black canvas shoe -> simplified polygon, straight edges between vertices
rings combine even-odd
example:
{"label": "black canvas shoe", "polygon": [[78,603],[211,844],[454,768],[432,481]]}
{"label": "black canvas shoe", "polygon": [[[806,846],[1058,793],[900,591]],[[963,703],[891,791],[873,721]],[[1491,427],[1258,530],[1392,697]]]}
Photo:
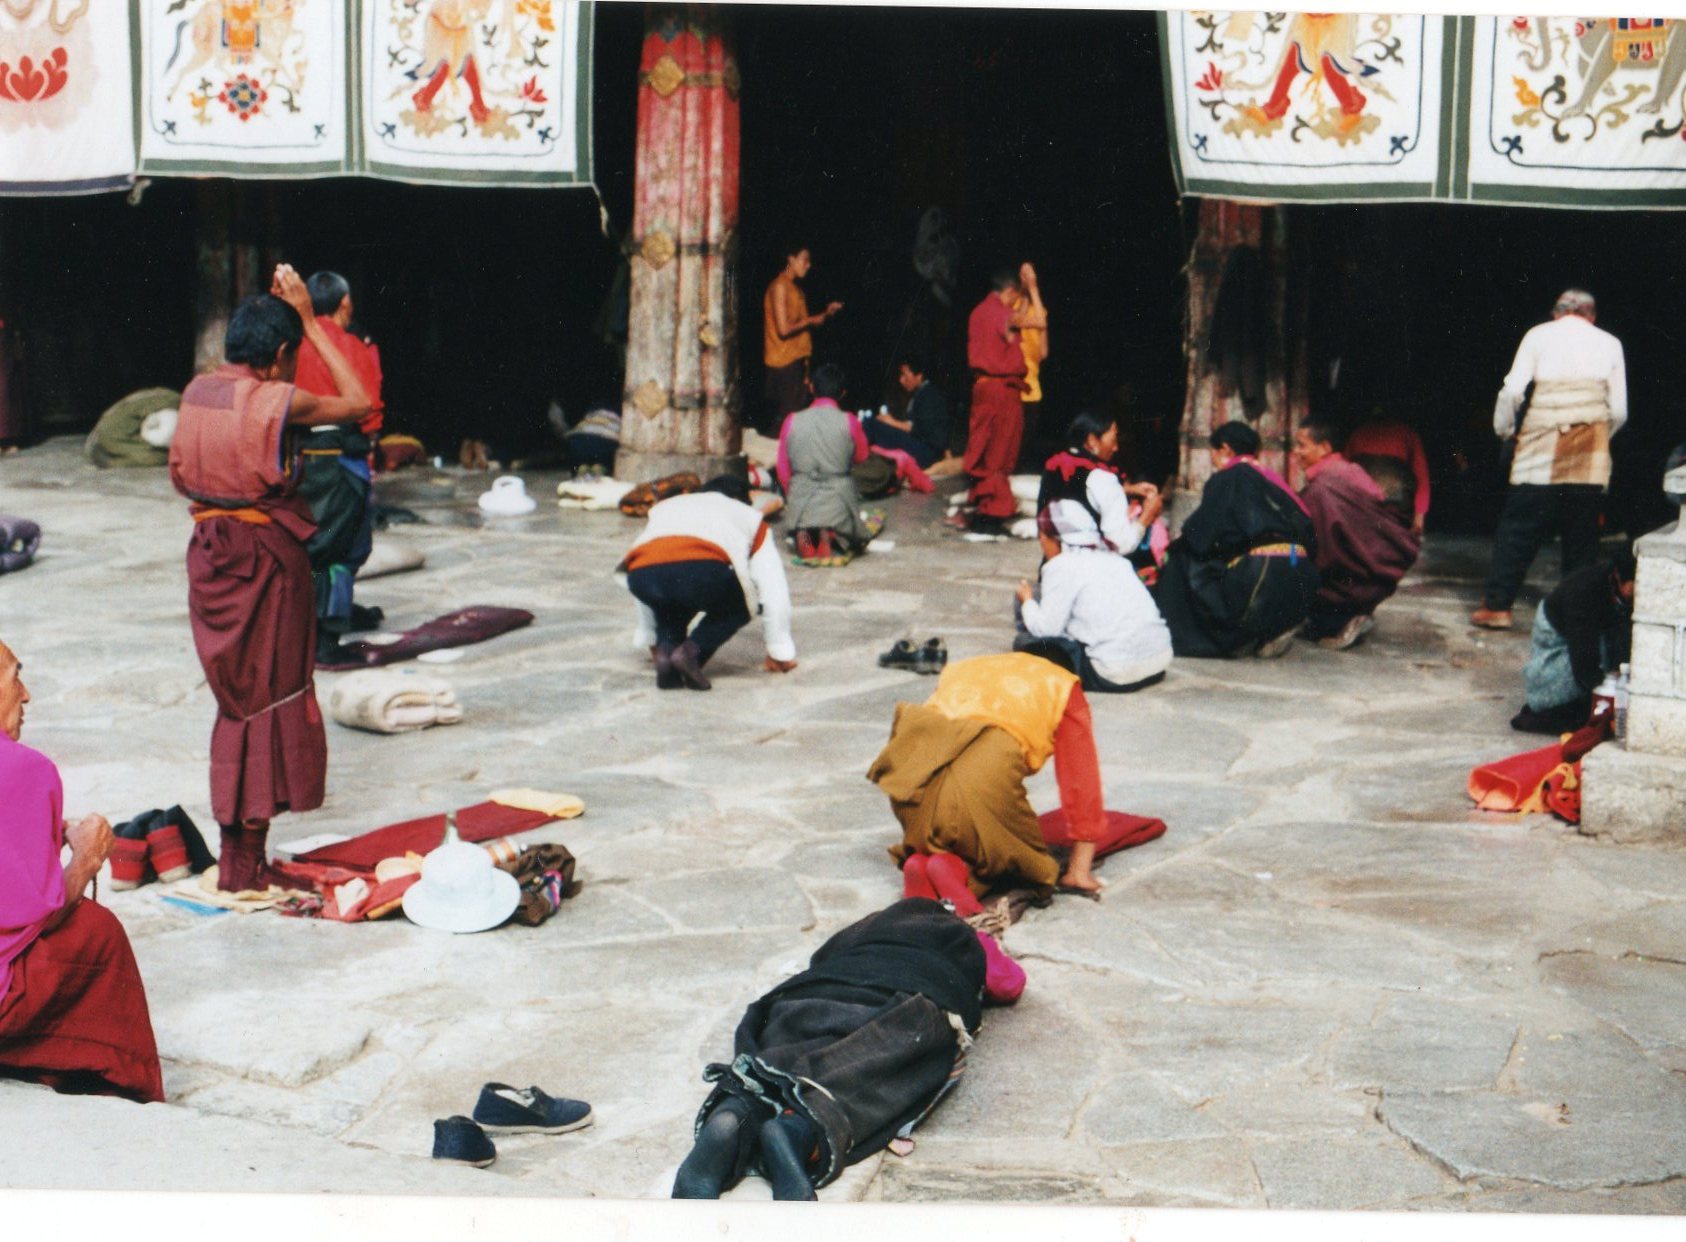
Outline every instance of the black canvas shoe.
{"label": "black canvas shoe", "polygon": [[584,1128],[592,1124],[594,1118],[590,1104],[583,1101],[551,1097],[536,1086],[520,1089],[501,1083],[486,1083],[473,1112],[473,1121],[493,1133],[514,1134],[534,1133],[559,1134]]}
{"label": "black canvas shoe", "polygon": [[916,648],[910,640],[903,639],[896,642],[892,648],[878,656],[878,666],[883,667],[919,671],[920,650]]}
{"label": "black canvas shoe", "polygon": [[459,1116],[434,1121],[434,1139],[432,1159],[446,1160],[482,1168],[490,1166],[496,1159],[496,1147],[479,1126],[470,1118]]}
{"label": "black canvas shoe", "polygon": [[918,673],[930,675],[940,674],[945,667],[948,659],[948,653],[945,642],[940,637],[932,637],[919,649],[915,668]]}

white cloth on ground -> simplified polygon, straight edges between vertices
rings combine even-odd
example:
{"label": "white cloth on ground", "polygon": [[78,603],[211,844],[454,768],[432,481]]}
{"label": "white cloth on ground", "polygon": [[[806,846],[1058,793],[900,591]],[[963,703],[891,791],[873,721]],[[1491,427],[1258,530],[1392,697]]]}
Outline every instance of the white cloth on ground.
{"label": "white cloth on ground", "polygon": [[358,581],[418,569],[426,564],[425,553],[403,541],[386,538],[375,538],[372,543],[370,556],[356,574]]}
{"label": "white cloth on ground", "polygon": [[566,480],[558,484],[557,491],[559,508],[588,511],[597,511],[617,509],[621,499],[634,488],[635,484],[606,477],[598,479],[576,479]]}
{"label": "white cloth on ground", "polygon": [[[1110,681],[1125,684],[1168,668],[1172,648],[1170,633],[1149,592],[1128,562],[1113,553],[1090,549],[1068,548],[1042,565],[1038,597],[1022,605],[1021,616],[1027,631],[1038,637],[1070,637],[1083,645],[1097,672]],[[1149,672],[1125,680],[1113,673],[1126,674],[1141,666],[1151,666]]]}
{"label": "white cloth on ground", "polygon": [[350,673],[335,683],[329,697],[329,714],[338,724],[371,732],[391,734],[418,730],[440,724],[458,724],[464,716],[450,685],[442,679],[410,671],[394,669],[366,669]]}

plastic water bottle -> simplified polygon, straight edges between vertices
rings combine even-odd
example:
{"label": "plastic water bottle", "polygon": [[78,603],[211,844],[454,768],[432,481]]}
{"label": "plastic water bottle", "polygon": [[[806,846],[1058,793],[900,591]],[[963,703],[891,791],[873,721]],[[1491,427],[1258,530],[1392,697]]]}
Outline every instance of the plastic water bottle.
{"label": "plastic water bottle", "polygon": [[1614,737],[1619,740],[1625,740],[1630,693],[1631,666],[1627,663],[1621,663],[1615,682],[1614,697]]}
{"label": "plastic water bottle", "polygon": [[1615,675],[1607,673],[1593,693],[1591,720],[1610,719],[1614,725],[1616,706],[1616,684]]}

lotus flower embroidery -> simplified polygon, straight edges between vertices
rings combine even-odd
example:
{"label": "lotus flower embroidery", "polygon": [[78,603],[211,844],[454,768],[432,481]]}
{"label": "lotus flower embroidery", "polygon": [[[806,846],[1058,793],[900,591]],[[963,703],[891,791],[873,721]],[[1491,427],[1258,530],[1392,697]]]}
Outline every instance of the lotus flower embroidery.
{"label": "lotus flower embroidery", "polygon": [[58,94],[68,82],[67,63],[68,57],[65,48],[59,46],[37,64],[30,56],[22,56],[15,68],[8,61],[0,61],[0,99],[23,103],[44,101]]}

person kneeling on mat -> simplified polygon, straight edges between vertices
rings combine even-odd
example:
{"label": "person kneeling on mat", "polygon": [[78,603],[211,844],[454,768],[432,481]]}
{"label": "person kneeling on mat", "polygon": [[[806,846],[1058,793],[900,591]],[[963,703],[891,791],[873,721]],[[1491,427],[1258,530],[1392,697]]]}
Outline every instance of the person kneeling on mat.
{"label": "person kneeling on mat", "polygon": [[[890,740],[867,774],[888,795],[905,837],[889,851],[911,895],[931,892],[952,902],[964,917],[982,911],[977,899],[998,881],[1011,878],[1045,895],[1056,886],[1090,896],[1102,888],[1092,869],[1094,859],[1123,843],[1111,839],[1089,707],[1067,652],[1053,645],[1041,652],[979,656],[947,665],[926,705],[898,703]],[[1069,839],[1048,840],[1026,795],[1025,779],[1053,757]],[[1070,859],[1063,874],[1049,846],[1070,846]]]}

